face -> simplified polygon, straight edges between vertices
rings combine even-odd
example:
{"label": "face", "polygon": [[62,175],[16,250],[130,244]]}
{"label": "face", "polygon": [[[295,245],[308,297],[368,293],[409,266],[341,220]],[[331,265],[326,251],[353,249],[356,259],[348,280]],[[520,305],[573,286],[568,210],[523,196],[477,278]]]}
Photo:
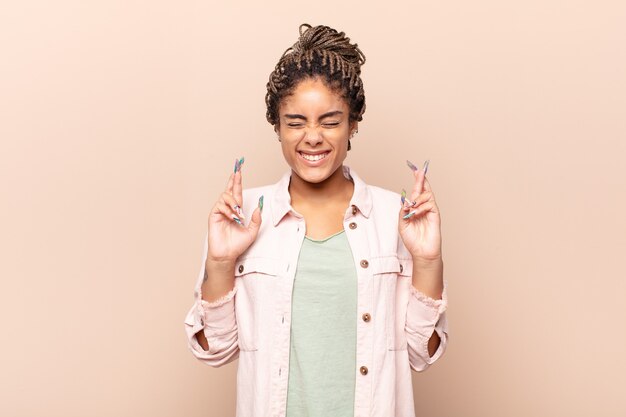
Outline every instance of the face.
{"label": "face", "polygon": [[277,132],[281,140],[282,151],[285,159],[295,173],[306,182],[318,183],[327,179],[340,168],[347,155],[348,140],[358,123],[349,121],[349,107],[347,102],[337,93],[328,88],[322,80],[309,78],[302,81],[295,88],[292,95],[285,97],[281,102],[279,108],[279,116],[280,120]]}

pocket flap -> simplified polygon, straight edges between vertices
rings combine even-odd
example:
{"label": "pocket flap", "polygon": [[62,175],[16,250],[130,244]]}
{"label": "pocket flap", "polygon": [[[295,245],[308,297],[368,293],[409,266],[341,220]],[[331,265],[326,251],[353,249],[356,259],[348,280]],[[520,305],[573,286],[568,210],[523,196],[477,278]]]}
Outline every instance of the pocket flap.
{"label": "pocket flap", "polygon": [[277,259],[262,257],[246,257],[237,261],[235,265],[235,277],[253,273],[259,273],[269,275],[277,275],[279,272],[284,261]]}
{"label": "pocket flap", "polygon": [[394,255],[384,256],[373,258],[370,262],[371,267],[374,274],[395,273],[402,275],[411,276],[413,263],[412,259],[401,259]]}
{"label": "pocket flap", "polygon": [[400,273],[400,263],[397,256],[383,256],[370,259],[370,264],[373,274],[396,273]]}

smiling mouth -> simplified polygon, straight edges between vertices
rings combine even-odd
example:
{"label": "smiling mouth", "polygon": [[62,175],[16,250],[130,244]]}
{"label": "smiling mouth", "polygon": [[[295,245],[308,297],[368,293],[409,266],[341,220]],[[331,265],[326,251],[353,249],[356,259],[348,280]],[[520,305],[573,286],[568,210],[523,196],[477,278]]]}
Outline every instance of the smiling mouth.
{"label": "smiling mouth", "polygon": [[300,151],[298,152],[305,160],[313,162],[319,161],[325,158],[330,153],[329,151],[317,154],[308,154]]}

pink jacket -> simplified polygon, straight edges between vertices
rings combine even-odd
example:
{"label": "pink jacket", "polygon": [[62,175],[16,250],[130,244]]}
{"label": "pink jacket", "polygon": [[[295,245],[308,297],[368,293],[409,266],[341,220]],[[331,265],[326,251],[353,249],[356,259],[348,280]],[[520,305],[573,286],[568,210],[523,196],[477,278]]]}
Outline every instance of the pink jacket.
{"label": "pink jacket", "polygon": [[[196,358],[208,365],[218,367],[238,358],[236,417],[284,417],[286,412],[290,341],[291,295],[298,256],[305,234],[305,219],[291,207],[288,189],[291,173],[289,169],[277,184],[243,190],[243,211],[248,220],[260,196],[265,195],[262,225],[256,240],[237,260],[234,289],[222,298],[210,303],[201,299],[201,288],[207,251],[207,239],[204,248],[204,257],[194,292],[195,302],[184,319],[189,348]],[[354,417],[415,417],[411,370],[422,371],[438,359],[446,349],[448,338],[446,315],[447,287],[445,280],[442,300],[434,300],[412,287],[412,260],[397,231],[400,194],[364,183],[354,171],[344,165],[344,175],[354,180],[354,194],[344,217],[344,225],[354,258],[358,279],[357,356]],[[439,334],[442,344],[431,358],[426,344],[434,329]],[[209,351],[203,350],[194,335],[203,330],[209,345]]]}

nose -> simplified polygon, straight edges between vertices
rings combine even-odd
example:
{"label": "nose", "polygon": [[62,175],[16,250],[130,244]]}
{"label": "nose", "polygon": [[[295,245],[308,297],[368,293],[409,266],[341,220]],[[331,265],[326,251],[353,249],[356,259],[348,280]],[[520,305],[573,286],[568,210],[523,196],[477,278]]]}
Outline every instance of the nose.
{"label": "nose", "polygon": [[306,132],[305,141],[308,145],[313,146],[315,146],[322,142],[323,140],[321,133],[316,127],[309,127]]}

